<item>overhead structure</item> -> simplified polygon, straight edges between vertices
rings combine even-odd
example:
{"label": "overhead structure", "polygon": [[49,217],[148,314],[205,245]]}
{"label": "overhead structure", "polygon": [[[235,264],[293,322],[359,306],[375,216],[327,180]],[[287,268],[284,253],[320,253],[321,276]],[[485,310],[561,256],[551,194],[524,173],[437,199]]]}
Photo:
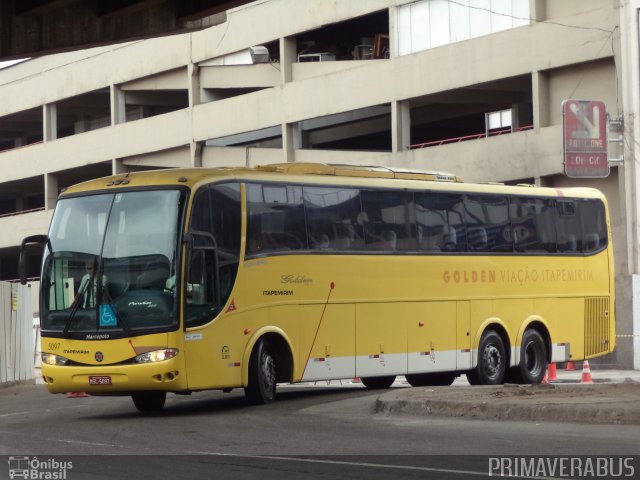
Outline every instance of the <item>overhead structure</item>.
{"label": "overhead structure", "polygon": [[98,2],[87,2],[79,0],[26,0],[18,2],[7,0],[0,0],[0,61],[16,58],[38,56],[44,53],[85,48],[91,46],[182,32],[211,26],[226,21],[226,10],[251,2],[245,0],[102,0]]}

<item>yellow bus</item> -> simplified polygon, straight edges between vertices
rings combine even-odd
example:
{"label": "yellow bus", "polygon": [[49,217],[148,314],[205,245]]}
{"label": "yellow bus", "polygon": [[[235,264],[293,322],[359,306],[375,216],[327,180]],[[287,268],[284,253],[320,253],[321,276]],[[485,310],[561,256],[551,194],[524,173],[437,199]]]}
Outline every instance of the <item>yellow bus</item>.
{"label": "yellow bus", "polygon": [[201,390],[243,388],[250,403],[268,403],[275,398],[276,384],[360,377],[367,388],[387,388],[401,375],[413,386],[451,384],[458,375],[466,374],[471,384],[540,383],[550,362],[574,361],[606,354],[614,350],[614,282],[611,234],[605,197],[594,188],[563,189],[464,183],[455,175],[386,168],[294,163],[245,168],[183,169],[124,174],[83,183],[67,189],[59,197],[48,235],[25,238],[21,257],[29,243],[43,243],[40,304],[44,382],[51,393],[83,391],[96,395],[130,395],[139,411],[161,410],[168,392],[187,394]]}

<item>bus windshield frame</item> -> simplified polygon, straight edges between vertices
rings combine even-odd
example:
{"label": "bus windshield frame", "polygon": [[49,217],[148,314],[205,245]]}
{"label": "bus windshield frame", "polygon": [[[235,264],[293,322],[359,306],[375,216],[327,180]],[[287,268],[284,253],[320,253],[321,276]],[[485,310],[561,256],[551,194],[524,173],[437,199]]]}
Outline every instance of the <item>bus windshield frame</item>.
{"label": "bus windshield frame", "polygon": [[143,189],[125,189],[62,197],[56,206],[43,255],[40,298],[41,326],[44,336],[77,339],[107,339],[129,337],[176,330],[180,324],[180,291],[181,251],[183,228],[188,192],[185,188],[156,187]]}

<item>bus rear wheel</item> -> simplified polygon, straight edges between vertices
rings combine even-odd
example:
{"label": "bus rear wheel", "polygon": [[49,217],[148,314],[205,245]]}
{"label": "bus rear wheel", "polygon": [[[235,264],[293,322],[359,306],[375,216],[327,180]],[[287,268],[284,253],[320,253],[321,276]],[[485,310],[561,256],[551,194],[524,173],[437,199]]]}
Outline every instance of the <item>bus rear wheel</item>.
{"label": "bus rear wheel", "polygon": [[406,380],[412,387],[429,386],[450,386],[454,381],[457,376],[455,373],[428,373],[424,374],[409,374],[405,376]]}
{"label": "bus rear wheel", "polygon": [[382,377],[371,377],[361,378],[362,383],[366,387],[370,389],[387,389],[394,383],[396,376],[384,376]]}
{"label": "bus rear wheel", "polygon": [[249,364],[249,381],[245,391],[245,395],[249,403],[256,405],[270,403],[275,399],[276,391],[276,363],[269,344],[265,338],[259,340],[252,353]]}
{"label": "bus rear wheel", "polygon": [[479,347],[477,365],[475,369],[467,373],[467,379],[471,385],[497,385],[502,383],[507,369],[506,358],[506,350],[501,336],[496,331],[488,330],[482,335]]}
{"label": "bus rear wheel", "polygon": [[545,341],[541,335],[537,330],[530,329],[525,331],[522,341],[520,353],[520,363],[516,370],[517,377],[520,382],[526,384],[537,384],[542,381],[547,370],[548,364]]}
{"label": "bus rear wheel", "polygon": [[153,391],[149,392],[140,392],[132,394],[132,399],[135,406],[140,412],[154,412],[161,411],[164,406],[166,398],[166,392],[160,392]]}

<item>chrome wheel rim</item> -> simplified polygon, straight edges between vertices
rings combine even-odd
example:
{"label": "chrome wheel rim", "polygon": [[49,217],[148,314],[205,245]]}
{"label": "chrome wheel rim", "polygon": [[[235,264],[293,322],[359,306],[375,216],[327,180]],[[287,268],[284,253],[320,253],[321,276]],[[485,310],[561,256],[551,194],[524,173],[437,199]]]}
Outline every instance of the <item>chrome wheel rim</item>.
{"label": "chrome wheel rim", "polygon": [[273,359],[270,355],[266,354],[263,356],[262,367],[262,377],[263,385],[266,391],[272,391],[275,385],[275,363]]}
{"label": "chrome wheel rim", "polygon": [[495,344],[490,344],[485,347],[483,354],[483,370],[487,377],[492,380],[496,379],[499,375],[502,369],[503,363],[503,356],[500,350]]}

